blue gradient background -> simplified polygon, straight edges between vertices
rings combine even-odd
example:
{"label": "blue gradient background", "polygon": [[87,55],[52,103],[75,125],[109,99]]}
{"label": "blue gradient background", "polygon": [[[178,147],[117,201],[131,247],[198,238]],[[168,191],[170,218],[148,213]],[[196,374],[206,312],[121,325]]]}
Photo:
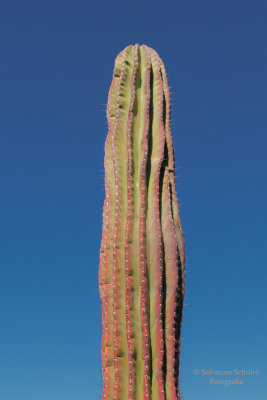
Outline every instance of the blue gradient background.
{"label": "blue gradient background", "polygon": [[[98,287],[98,268],[104,195],[103,178],[104,143],[107,132],[105,109],[115,56],[128,44],[143,43],[154,48],[165,62],[172,94],[172,130],[176,154],[177,186],[187,253],[186,304],[184,311],[181,380],[184,400],[263,400],[267,399],[266,376],[266,107],[266,1],[213,1],[117,1],[93,3],[86,1],[1,1],[0,24],[1,59],[0,178],[1,260],[0,275],[0,400],[96,400],[101,394],[101,311]],[[210,385],[208,376],[194,376],[193,369],[252,369],[260,371],[260,375],[244,378],[244,385]]]}

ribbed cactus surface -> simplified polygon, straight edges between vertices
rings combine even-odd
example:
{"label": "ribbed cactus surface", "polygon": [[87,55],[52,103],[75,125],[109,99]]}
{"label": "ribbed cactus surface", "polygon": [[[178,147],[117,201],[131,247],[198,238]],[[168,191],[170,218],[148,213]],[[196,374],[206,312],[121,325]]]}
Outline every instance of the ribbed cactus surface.
{"label": "ribbed cactus surface", "polygon": [[184,292],[184,271],[185,251],[175,187],[175,176],[174,155],[170,127],[170,98],[166,73],[163,62],[152,48],[137,44],[126,48],[117,56],[107,106],[108,133],[105,144],[105,199],[103,213],[103,230],[100,255],[99,278],[99,285],[102,308],[102,320],[103,330],[101,354],[102,358],[103,386],[102,400],[135,400],[180,399],[180,394],[178,381],[180,348],[180,333]]}

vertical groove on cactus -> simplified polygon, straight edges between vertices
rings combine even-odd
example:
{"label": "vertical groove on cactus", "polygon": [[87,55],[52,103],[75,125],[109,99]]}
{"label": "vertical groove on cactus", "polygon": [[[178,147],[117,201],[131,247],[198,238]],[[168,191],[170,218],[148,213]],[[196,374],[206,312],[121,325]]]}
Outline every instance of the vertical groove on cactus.
{"label": "vertical groove on cactus", "polygon": [[138,46],[135,44],[134,51],[134,67],[130,84],[131,90],[131,97],[128,116],[126,136],[127,150],[127,218],[125,236],[125,268],[126,290],[125,310],[126,316],[126,331],[128,346],[128,363],[129,367],[128,386],[128,399],[133,400],[133,390],[135,379],[134,374],[133,361],[134,350],[132,336],[132,321],[135,315],[132,313],[131,298],[131,275],[130,266],[131,260],[130,251],[131,235],[130,231],[131,229],[132,207],[133,203],[132,194],[132,136],[133,111],[135,98],[135,82],[138,65]]}
{"label": "vertical groove on cactus", "polygon": [[160,74],[160,70],[159,59],[156,53],[152,50],[151,55],[152,67],[154,72],[153,89],[153,111],[152,134],[151,166],[150,179],[148,189],[147,231],[148,231],[147,239],[148,249],[148,259],[150,279],[151,286],[154,290],[150,290],[150,328],[151,340],[152,362],[152,396],[158,396],[155,398],[164,399],[165,392],[163,382],[163,354],[164,350],[162,318],[162,271],[163,267],[162,248],[162,236],[159,205],[160,195],[160,173],[164,155],[164,146],[165,138],[162,118],[163,110],[163,95]]}
{"label": "vertical groove on cactus", "polygon": [[102,322],[103,330],[101,348],[103,383],[102,399],[109,400],[143,399],[147,400],[180,399],[180,393],[178,381],[179,371],[180,339],[184,290],[184,245],[175,186],[174,167],[174,154],[170,129],[170,100],[166,72],[162,61],[154,50],[144,45],[136,45],[125,48],[116,58],[107,107],[108,133],[105,145],[105,189],[106,195],[103,211],[103,220],[99,270],[99,285],[102,308]]}
{"label": "vertical groove on cactus", "polygon": [[175,314],[176,291],[178,280],[178,258],[177,243],[171,208],[171,198],[169,184],[169,171],[167,165],[164,172],[162,196],[162,222],[165,253],[165,262],[167,294],[166,301],[166,337],[169,339],[166,343],[167,372],[166,383],[166,397],[172,399],[176,399],[176,389],[174,373],[175,363],[175,321],[173,317]]}
{"label": "vertical groove on cactus", "polygon": [[144,359],[143,374],[144,398],[150,398],[150,383],[151,369],[150,350],[149,319],[148,309],[149,305],[148,292],[148,285],[149,285],[147,273],[146,246],[146,215],[147,205],[146,201],[147,191],[146,181],[147,177],[148,142],[150,118],[151,90],[150,88],[151,66],[150,54],[147,48],[145,48],[145,54],[144,58],[145,62],[145,82],[143,86],[145,87],[144,121],[141,148],[140,189],[140,206],[139,229],[139,248],[140,270],[141,294],[140,304],[141,310],[142,331],[143,355]]}

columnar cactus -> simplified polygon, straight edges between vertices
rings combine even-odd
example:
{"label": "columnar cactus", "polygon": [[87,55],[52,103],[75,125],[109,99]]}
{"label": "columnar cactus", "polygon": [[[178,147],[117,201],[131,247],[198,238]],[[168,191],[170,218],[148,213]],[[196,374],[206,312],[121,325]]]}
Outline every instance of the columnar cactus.
{"label": "columnar cactus", "polygon": [[105,144],[105,199],[103,213],[103,230],[100,255],[99,278],[99,285],[102,308],[102,323],[103,329],[101,353],[102,359],[103,385],[102,400],[133,400],[180,399],[180,392],[178,383],[180,348],[180,334],[184,293],[184,271],[185,251],[175,187],[174,155],[170,127],[170,99],[167,78],[163,62],[154,50],[144,45],[137,44],[126,48],[117,56],[107,104],[108,133]]}

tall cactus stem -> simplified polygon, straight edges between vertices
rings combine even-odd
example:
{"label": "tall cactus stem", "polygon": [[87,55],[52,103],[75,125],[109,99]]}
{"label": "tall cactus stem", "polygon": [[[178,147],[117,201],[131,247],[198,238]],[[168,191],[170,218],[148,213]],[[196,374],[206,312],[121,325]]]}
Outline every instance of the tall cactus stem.
{"label": "tall cactus stem", "polygon": [[179,383],[180,349],[180,340],[184,294],[184,277],[185,251],[175,184],[174,152],[170,127],[170,98],[167,77],[163,62],[154,50],[144,45],[135,44],[124,49],[116,58],[111,86],[109,91],[107,107],[108,132],[105,144],[105,198],[103,210],[103,219],[99,269],[99,287],[102,306],[102,335],[101,348],[103,383],[102,400],[181,400]]}

